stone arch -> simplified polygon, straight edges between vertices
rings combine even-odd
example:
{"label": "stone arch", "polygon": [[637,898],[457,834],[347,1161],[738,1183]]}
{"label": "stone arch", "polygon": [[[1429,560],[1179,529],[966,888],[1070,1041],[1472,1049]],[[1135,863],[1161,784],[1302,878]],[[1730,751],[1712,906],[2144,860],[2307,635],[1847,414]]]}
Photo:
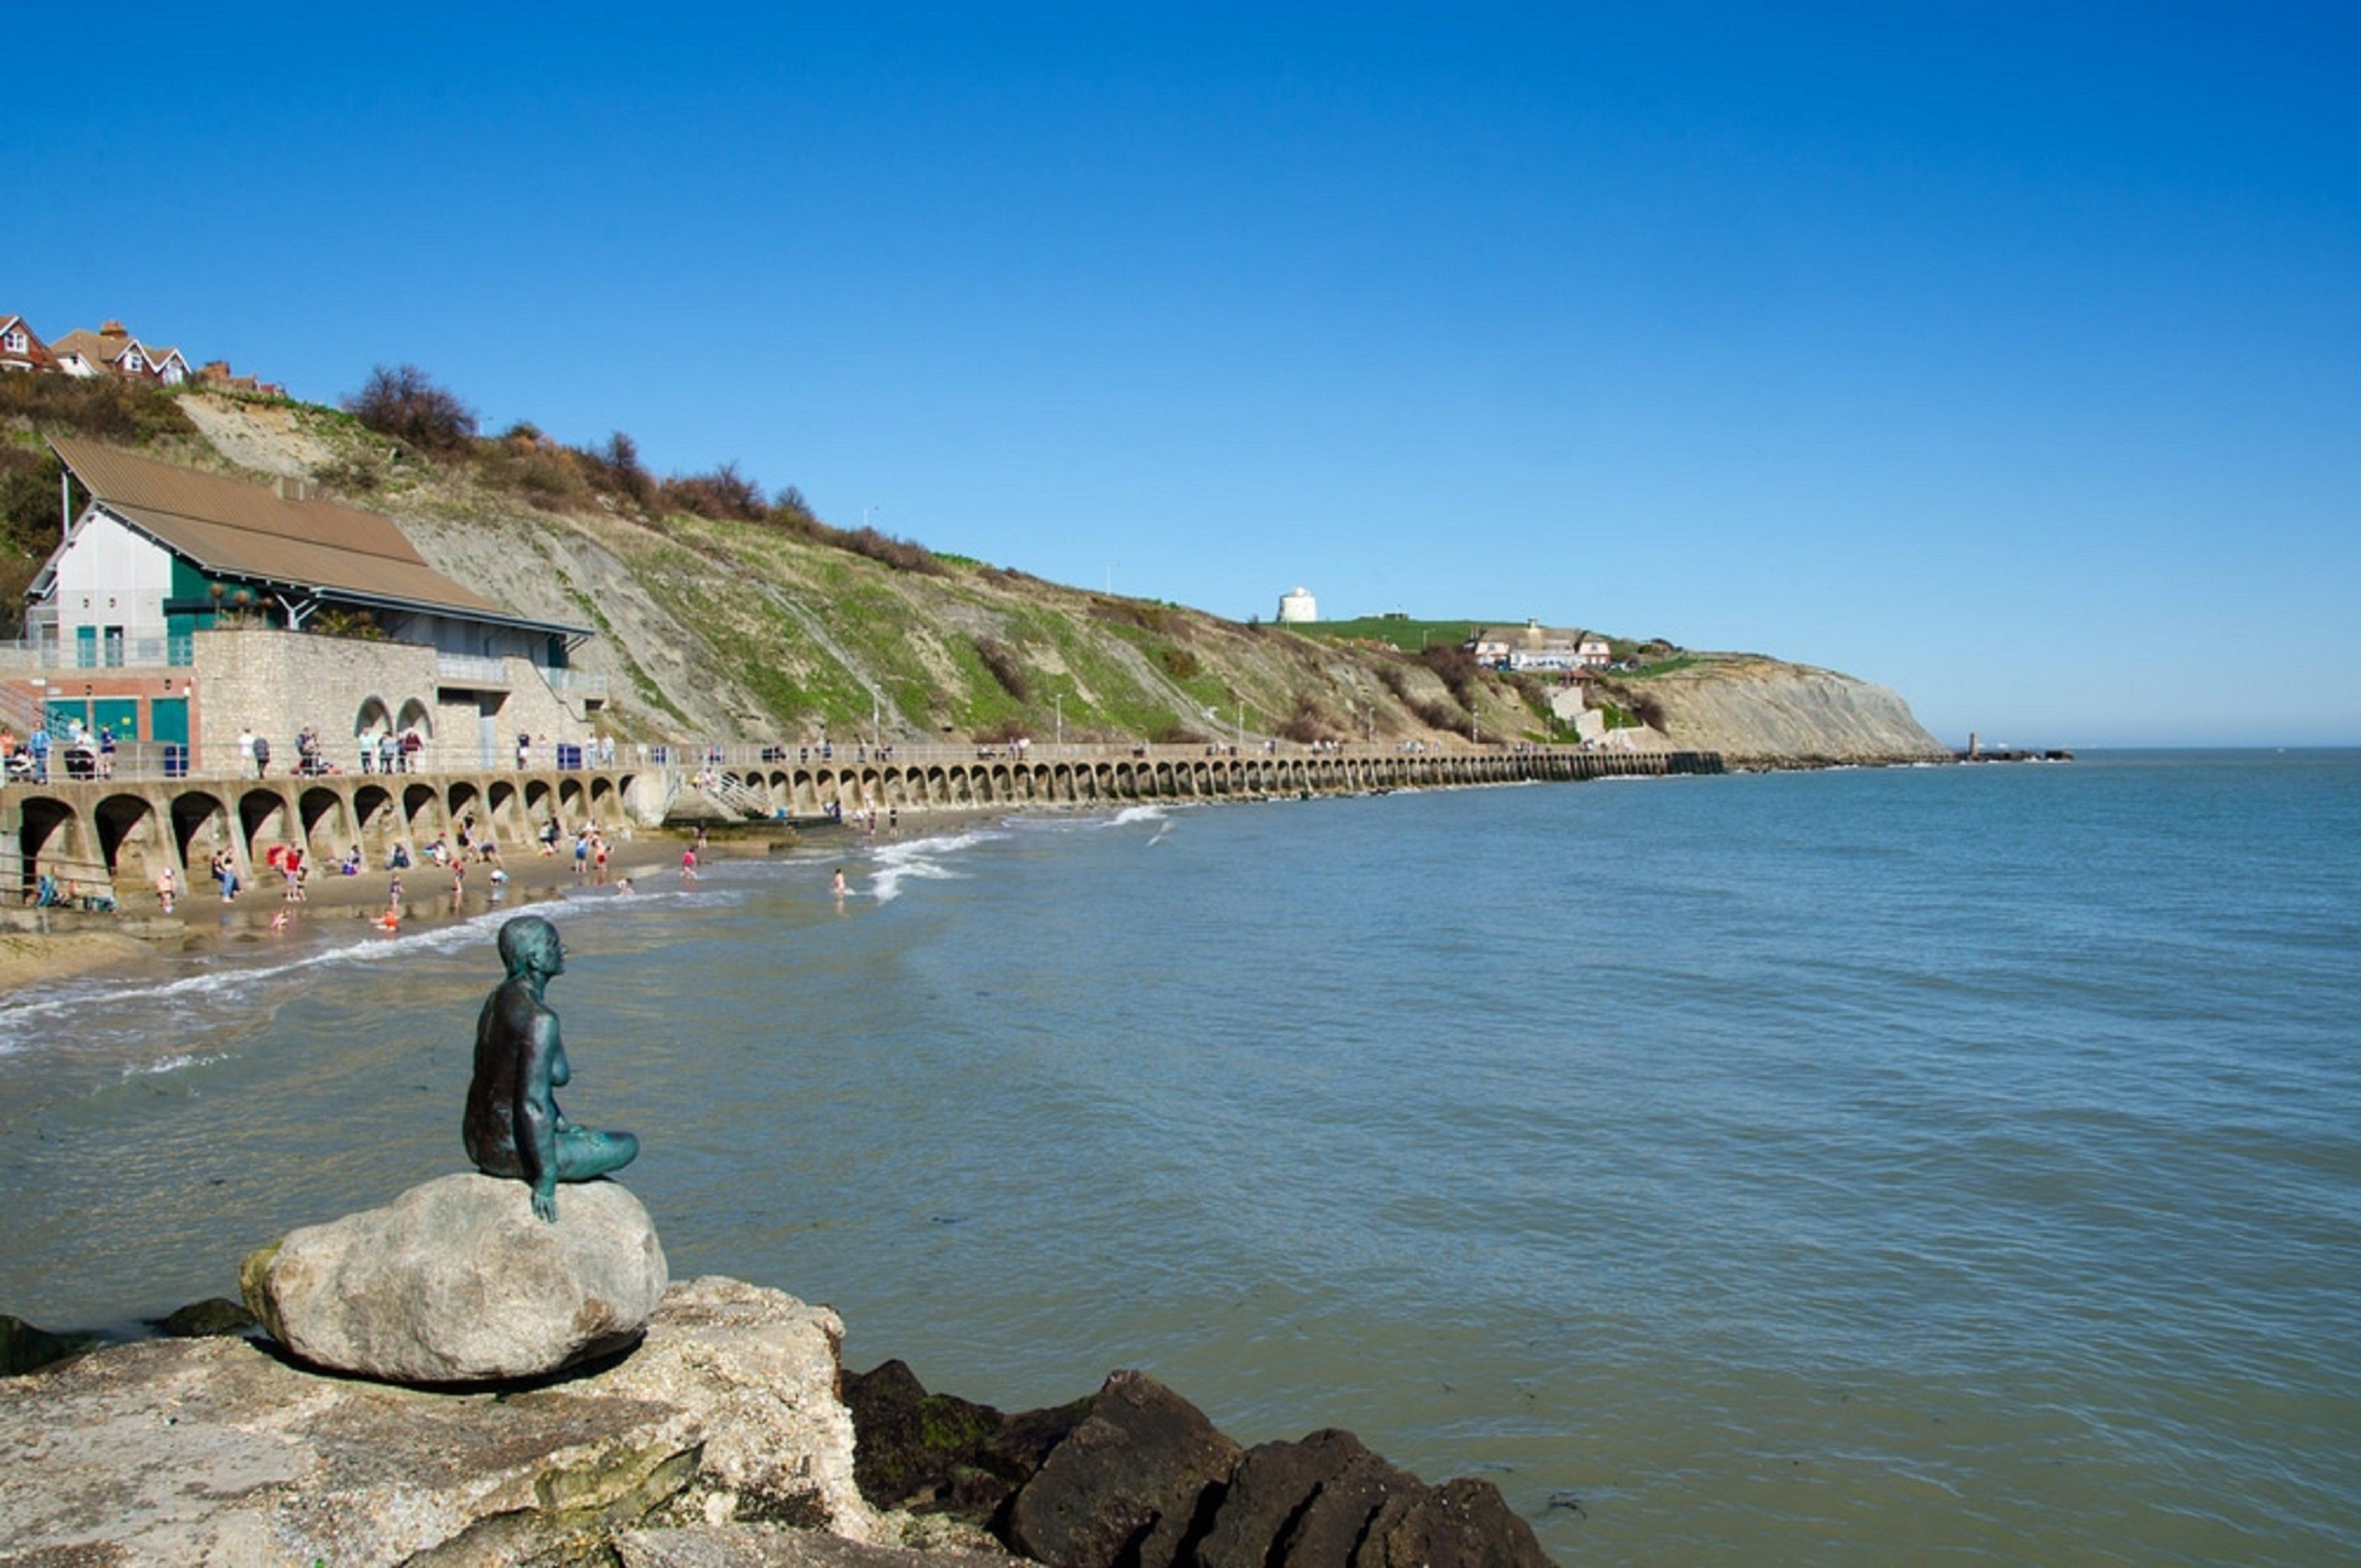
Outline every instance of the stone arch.
{"label": "stone arch", "polygon": [[401,829],[405,837],[415,839],[442,830],[444,824],[437,818],[441,806],[441,796],[432,784],[413,782],[403,789],[401,807]]}
{"label": "stone arch", "polygon": [[[98,840],[99,857],[113,875],[148,881],[161,866],[171,863],[176,871],[181,869],[173,861],[167,834],[163,832],[153,803],[144,795],[126,792],[103,797],[92,810],[92,820]],[[127,850],[131,862],[126,869],[122,864]]]}
{"label": "stone arch", "polygon": [[373,694],[363,699],[355,716],[353,733],[356,738],[373,735],[393,728],[392,712],[381,697]]}
{"label": "stone arch", "polygon": [[242,867],[244,861],[243,848],[229,830],[229,813],[225,799],[208,791],[188,790],[171,798],[169,809],[171,839],[182,867],[192,867],[195,857],[192,850],[202,834],[213,839],[205,856],[209,862],[214,850],[226,849]]}
{"label": "stone arch", "polygon": [[289,838],[293,825],[286,797],[275,790],[257,789],[244,792],[237,800],[236,816],[241,855],[250,863],[256,844],[266,832],[274,833],[283,840]]}
{"label": "stone arch", "polygon": [[323,784],[302,790],[298,799],[298,815],[302,823],[305,852],[316,861],[337,860],[344,847],[338,840],[350,841],[343,830],[347,825],[347,812],[344,799],[335,790]]}
{"label": "stone arch", "polygon": [[399,834],[399,821],[392,795],[389,789],[376,784],[362,784],[354,791],[351,806],[356,833],[363,842],[366,853],[370,860],[381,861]]}
{"label": "stone arch", "polygon": [[19,840],[23,883],[18,891],[19,899],[36,891],[43,856],[77,859],[81,824],[71,806],[62,800],[48,795],[27,796],[20,808]]}

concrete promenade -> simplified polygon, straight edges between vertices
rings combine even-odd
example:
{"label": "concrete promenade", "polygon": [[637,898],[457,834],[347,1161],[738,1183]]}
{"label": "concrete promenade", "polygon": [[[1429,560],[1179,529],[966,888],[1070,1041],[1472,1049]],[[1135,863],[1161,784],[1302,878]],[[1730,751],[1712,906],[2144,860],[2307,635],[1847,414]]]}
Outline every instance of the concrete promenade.
{"label": "concrete promenade", "polygon": [[828,754],[814,747],[739,746],[718,748],[620,748],[615,765],[568,770],[454,768],[428,772],[305,776],[62,779],[0,786],[0,897],[19,904],[44,872],[90,883],[148,883],[168,864],[188,888],[202,887],[212,855],[225,852],[247,878],[272,844],[301,844],[316,865],[330,865],[357,843],[371,867],[382,866],[396,842],[409,844],[413,860],[433,838],[455,839],[463,822],[511,852],[531,843],[554,816],[566,832],[588,820],[611,829],[660,824],[687,799],[742,817],[818,817],[829,809],[927,809],[1273,797],[1457,785],[1721,772],[1716,753],[1616,752],[1514,746],[1443,750],[1078,746],[851,749]]}

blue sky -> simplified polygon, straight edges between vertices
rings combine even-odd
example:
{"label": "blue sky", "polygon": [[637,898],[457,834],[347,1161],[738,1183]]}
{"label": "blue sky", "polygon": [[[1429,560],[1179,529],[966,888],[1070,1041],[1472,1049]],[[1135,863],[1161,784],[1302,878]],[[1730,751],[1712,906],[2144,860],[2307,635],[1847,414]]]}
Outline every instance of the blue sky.
{"label": "blue sky", "polygon": [[735,461],[768,485],[796,484],[823,514],[1068,581],[1268,618],[1285,587],[1311,586],[1326,612],[1537,618],[1822,663],[1899,687],[1938,734],[2029,743],[2361,743],[2361,22],[2355,7],[1979,6],[697,7],[638,10],[32,8],[15,19],[22,74],[0,140],[18,207],[0,299],[51,335],[105,318],[334,401],[379,362],[416,362],[501,425],[522,417],[569,441],[629,431],[660,471]]}

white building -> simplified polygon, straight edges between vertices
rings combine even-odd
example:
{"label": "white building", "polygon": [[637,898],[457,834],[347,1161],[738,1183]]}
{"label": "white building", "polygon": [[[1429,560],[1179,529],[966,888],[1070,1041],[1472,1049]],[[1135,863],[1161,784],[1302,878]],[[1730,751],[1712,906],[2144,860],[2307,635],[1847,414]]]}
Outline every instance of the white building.
{"label": "white building", "polygon": [[1307,588],[1298,586],[1280,597],[1277,619],[1282,623],[1309,623],[1319,620],[1316,598]]}

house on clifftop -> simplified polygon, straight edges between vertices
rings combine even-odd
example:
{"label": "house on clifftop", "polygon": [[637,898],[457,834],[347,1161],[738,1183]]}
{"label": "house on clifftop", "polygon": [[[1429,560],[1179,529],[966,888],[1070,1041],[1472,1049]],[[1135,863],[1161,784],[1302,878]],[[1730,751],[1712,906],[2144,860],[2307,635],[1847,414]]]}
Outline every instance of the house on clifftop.
{"label": "house on clifftop", "polygon": [[118,740],[192,747],[197,767],[218,766],[225,740],[249,727],[293,754],[296,731],[308,726],[331,743],[331,757],[357,757],[358,742],[390,731],[416,729],[446,767],[490,766],[520,732],[544,743],[587,739],[604,699],[604,680],[572,670],[572,653],[596,634],[589,627],[512,614],[431,567],[391,519],[311,497],[301,480],[268,486],[198,472],[90,442],[60,437],[49,442],[71,480],[64,536],[27,590],[27,642],[6,673],[31,688],[54,729],[108,724]]}

